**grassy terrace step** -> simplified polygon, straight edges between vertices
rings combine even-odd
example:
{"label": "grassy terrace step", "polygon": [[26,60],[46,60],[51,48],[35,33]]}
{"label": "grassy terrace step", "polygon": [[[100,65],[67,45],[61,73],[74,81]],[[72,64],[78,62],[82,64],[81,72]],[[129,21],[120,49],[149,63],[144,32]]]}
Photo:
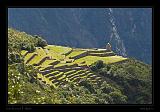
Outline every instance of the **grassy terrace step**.
{"label": "grassy terrace step", "polygon": [[57,64],[61,62],[57,60],[51,60],[53,61],[49,60],[50,61],[49,65],[57,65]]}
{"label": "grassy terrace step", "polygon": [[[91,72],[89,71],[85,72],[85,70],[82,74],[80,73],[73,75],[71,76],[74,76],[69,78],[71,81],[75,80],[73,81],[78,81],[80,79],[87,78],[88,76],[88,72]],[[75,79],[78,78],[78,80]],[[72,80],[72,79],[73,79],[74,80]]]}
{"label": "grassy terrace step", "polygon": [[60,63],[54,66],[55,69],[64,69],[69,68],[78,67],[78,64],[74,63]]}
{"label": "grassy terrace step", "polygon": [[73,82],[78,82],[83,78],[80,77],[76,77],[78,78],[74,78],[73,80],[70,81]]}
{"label": "grassy terrace step", "polygon": [[44,75],[47,74],[51,73],[52,72],[56,70],[52,69],[49,69],[51,70],[40,71],[40,73]]}
{"label": "grassy terrace step", "polygon": [[40,71],[44,71],[53,69],[55,67],[52,65],[48,65],[48,66],[44,68],[43,66],[40,70]]}
{"label": "grassy terrace step", "polygon": [[57,78],[53,75],[48,78],[48,79],[52,81],[57,80]]}
{"label": "grassy terrace step", "polygon": [[104,53],[90,53],[87,55],[92,56],[98,56],[102,57],[109,56],[115,56],[115,53],[113,52],[108,52]]}
{"label": "grassy terrace step", "polygon": [[25,63],[29,63],[29,61],[31,61],[37,54],[33,52],[34,53],[29,53],[24,57]]}
{"label": "grassy terrace step", "polygon": [[108,51],[106,49],[100,50],[99,49],[95,50],[90,50],[89,48],[88,53],[104,53]]}
{"label": "grassy terrace step", "polygon": [[41,67],[45,67],[44,68],[50,65],[55,65],[53,64],[60,62],[56,60],[45,60],[41,65]]}
{"label": "grassy terrace step", "polygon": [[66,83],[66,82],[55,79],[51,82],[57,86],[61,85]]}
{"label": "grassy terrace step", "polygon": [[87,78],[87,74],[85,73],[81,73],[83,74],[79,74],[75,75],[69,79],[72,81],[72,79],[74,79],[78,77],[81,78],[81,76],[86,76]]}
{"label": "grassy terrace step", "polygon": [[54,76],[57,78],[59,78],[65,74],[62,72],[59,73]]}
{"label": "grassy terrace step", "polygon": [[67,57],[71,57],[71,58],[81,54],[87,51],[81,50],[74,50],[68,55],[67,56]]}
{"label": "grassy terrace step", "polygon": [[54,76],[59,73],[61,72],[57,71],[54,71],[48,74],[43,75],[48,78],[48,77],[53,76]]}
{"label": "grassy terrace step", "polygon": [[43,48],[41,47],[36,47],[36,53],[40,56],[45,56],[47,54]]}
{"label": "grassy terrace step", "polygon": [[89,66],[93,63],[99,60],[105,61],[103,62],[107,64],[118,62],[121,61],[128,59],[126,58],[124,58],[120,56],[110,56],[106,57],[92,56],[87,56],[83,57],[79,59],[75,60],[75,63],[81,63],[85,61],[85,63]]}
{"label": "grassy terrace step", "polygon": [[61,82],[57,80],[55,80],[51,82],[56,86],[59,86]]}
{"label": "grassy terrace step", "polygon": [[84,71],[80,70],[78,71],[75,72],[75,73],[67,75],[67,78],[70,78],[75,75],[78,74],[84,73]]}
{"label": "grassy terrace step", "polygon": [[57,76],[58,81],[59,80],[62,80],[66,78],[66,75],[63,74],[62,76],[58,78]]}
{"label": "grassy terrace step", "polygon": [[[79,67],[67,68],[63,69],[59,69],[55,68],[57,69],[54,68],[54,70],[63,71],[61,72],[66,72],[72,70],[81,70],[86,69],[86,67],[85,67],[77,66]],[[87,68],[87,69],[88,69],[89,68]]]}
{"label": "grassy terrace step", "polygon": [[[51,82],[48,78],[47,78],[41,74],[38,73],[37,75],[37,79],[39,79],[41,81],[45,81],[46,83],[47,84],[52,85],[55,87],[57,86],[53,85],[52,80]],[[36,78],[36,77],[35,76],[35,78]]]}
{"label": "grassy terrace step", "polygon": [[68,75],[76,72],[76,70],[71,70],[66,72],[63,74]]}
{"label": "grassy terrace step", "polygon": [[24,50],[22,50],[21,53],[21,55],[25,57],[28,53],[28,51]]}
{"label": "grassy terrace step", "polygon": [[69,47],[60,46],[54,45],[49,45],[44,48],[48,49],[49,51],[53,51],[60,54],[65,54],[71,51],[73,49]]}
{"label": "grassy terrace step", "polygon": [[46,61],[44,59],[48,57],[44,56],[39,56],[37,55],[33,58],[35,59],[33,59],[28,63],[34,65],[35,64],[39,66],[41,61],[42,60]]}
{"label": "grassy terrace step", "polygon": [[87,53],[89,53],[85,50],[76,50],[78,49],[74,50],[68,55],[67,54],[67,58],[72,59],[79,59],[79,58],[87,56]]}

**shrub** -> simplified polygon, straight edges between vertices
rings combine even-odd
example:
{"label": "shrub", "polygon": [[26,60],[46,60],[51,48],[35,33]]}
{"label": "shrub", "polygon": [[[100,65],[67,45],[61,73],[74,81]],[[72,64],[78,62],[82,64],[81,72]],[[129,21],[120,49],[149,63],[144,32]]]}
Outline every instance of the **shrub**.
{"label": "shrub", "polygon": [[42,39],[41,37],[37,37],[37,46],[40,47],[44,47],[48,45],[46,40]]}
{"label": "shrub", "polygon": [[97,71],[97,70],[102,68],[103,66],[104,68],[104,64],[102,60],[99,60],[97,61],[90,66],[90,69],[93,71]]}

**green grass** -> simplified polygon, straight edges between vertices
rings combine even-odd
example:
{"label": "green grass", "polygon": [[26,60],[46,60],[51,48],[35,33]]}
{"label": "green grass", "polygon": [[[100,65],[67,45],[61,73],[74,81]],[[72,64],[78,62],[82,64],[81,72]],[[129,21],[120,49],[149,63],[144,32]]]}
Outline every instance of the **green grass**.
{"label": "green grass", "polygon": [[56,80],[61,80],[67,77],[65,76],[67,75],[61,75],[63,76],[59,78]]}
{"label": "green grass", "polygon": [[80,50],[75,50],[68,55],[67,56],[67,57],[71,57],[71,58],[78,55],[82,54],[83,53],[87,51],[80,51],[82,50],[78,51]]}
{"label": "green grass", "polygon": [[55,64],[54,68],[65,66],[65,65],[70,66],[76,64],[74,63],[60,63],[56,65]]}
{"label": "green grass", "polygon": [[58,71],[53,71],[53,72],[46,74],[45,73],[45,77],[49,76],[51,74],[56,74],[54,73],[58,74],[60,72]]}
{"label": "green grass", "polygon": [[69,47],[58,46],[54,45],[49,45],[44,48],[49,49],[49,51],[53,51],[59,54],[65,54],[71,51],[73,49]]}
{"label": "green grass", "polygon": [[76,75],[80,73],[80,72],[84,70],[77,70],[76,72],[71,74],[67,75],[67,77],[71,78],[71,77]]}
{"label": "green grass", "polygon": [[71,73],[76,72],[76,70],[71,70],[66,72],[63,74],[67,75]]}
{"label": "green grass", "polygon": [[53,45],[49,45],[44,48],[46,49],[39,48],[41,49],[37,48],[36,49],[36,53],[37,51],[38,55],[42,56],[41,55],[45,56],[43,55],[50,56],[54,59],[61,60],[63,60],[65,57],[65,55],[61,55],[64,53],[61,54],[62,49],[61,51],[60,48],[62,48],[64,52],[68,52],[67,48],[65,49],[64,50],[65,46],[64,48],[62,47],[57,47]]}
{"label": "green grass", "polygon": [[44,56],[35,56],[34,59],[33,59],[28,63],[33,65],[34,64],[40,63],[38,62],[42,60],[43,57],[44,59]]}
{"label": "green grass", "polygon": [[42,70],[48,67],[54,66],[52,65],[47,65],[45,66],[40,66],[42,67],[38,70]]}
{"label": "green grass", "polygon": [[100,54],[98,55],[105,54],[109,54],[114,52],[102,52],[104,53],[98,52],[94,52],[96,53],[89,53],[92,54]]}
{"label": "green grass", "polygon": [[128,58],[124,58],[120,56],[111,56],[105,57],[91,56],[88,56],[75,60],[75,63],[80,63],[84,61],[85,61],[88,66],[97,61],[100,60],[104,61],[104,63],[108,64],[120,61],[125,60]]}
{"label": "green grass", "polygon": [[44,68],[48,66],[52,63],[58,60],[45,60],[41,65],[41,67],[45,67]]}
{"label": "green grass", "polygon": [[37,75],[37,78],[41,78],[43,80],[41,81],[46,81],[46,85],[47,84],[54,86],[56,88],[55,84],[51,83],[53,82],[48,79],[50,78],[47,78],[41,74],[39,72]]}
{"label": "green grass", "polygon": [[36,53],[34,52],[32,53],[28,53],[24,58],[25,62],[32,56]]}
{"label": "green grass", "polygon": [[57,77],[65,73],[61,72],[55,75],[55,77]]}
{"label": "green grass", "polygon": [[22,50],[21,53],[22,57],[23,56],[29,51],[23,50]]}
{"label": "green grass", "polygon": [[43,56],[47,55],[44,49],[40,47],[36,47],[36,52],[38,55],[39,56]]}

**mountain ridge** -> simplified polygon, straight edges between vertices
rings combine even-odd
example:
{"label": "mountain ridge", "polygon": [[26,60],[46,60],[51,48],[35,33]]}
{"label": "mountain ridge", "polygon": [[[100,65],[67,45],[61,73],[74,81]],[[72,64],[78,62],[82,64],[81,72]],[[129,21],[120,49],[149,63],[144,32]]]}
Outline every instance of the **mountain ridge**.
{"label": "mountain ridge", "polygon": [[[114,34],[111,43],[113,48],[117,53],[119,48],[122,52],[125,47],[126,55],[130,57],[135,57],[135,58],[147,63],[152,64],[152,10],[149,8],[109,8],[113,10],[111,11],[107,8],[52,8],[54,9],[47,8],[43,9],[35,8],[23,9],[19,8],[18,9],[14,8],[9,8],[8,13],[8,18],[9,26],[28,33],[33,35],[37,34],[43,37],[51,44],[61,45],[73,47],[90,48],[96,47],[99,48],[103,48],[108,41],[109,43],[114,30],[113,26],[110,21],[111,20],[109,14],[111,13],[114,22],[116,27],[117,33],[115,36]],[[116,36],[118,34],[121,40],[116,40]],[[120,52],[120,56],[124,54]],[[121,41],[120,43],[117,41]]]}

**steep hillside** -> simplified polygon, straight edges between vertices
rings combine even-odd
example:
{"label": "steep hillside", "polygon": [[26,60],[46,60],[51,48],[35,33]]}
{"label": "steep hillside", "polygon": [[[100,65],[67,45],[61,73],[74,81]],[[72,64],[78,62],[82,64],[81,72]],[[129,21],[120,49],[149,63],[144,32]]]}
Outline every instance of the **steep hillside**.
{"label": "steep hillside", "polygon": [[125,104],[123,103],[147,104],[152,102],[151,87],[151,81],[152,83],[151,74],[151,66],[148,65],[133,59],[126,58],[117,55],[112,51],[104,49],[91,49],[74,48],[62,46],[52,45],[48,45],[45,40],[38,36],[33,36],[29,35],[24,32],[20,32],[13,29],[8,29],[8,61],[9,59],[8,68],[8,91],[9,97],[8,103],[14,104],[15,103],[19,103],[26,104],[31,103],[36,104],[49,104],[47,103],[56,104],[97,104]]}
{"label": "steep hillside", "polygon": [[85,48],[103,48],[107,42],[111,43],[115,52],[123,56],[131,57],[135,57],[137,59],[150,64],[152,63],[152,22],[152,10],[149,8],[51,8],[21,8],[9,8],[8,13],[8,25],[21,31],[24,31],[28,33],[33,35],[37,34],[43,36],[47,40],[49,44],[53,44],[58,45]]}

